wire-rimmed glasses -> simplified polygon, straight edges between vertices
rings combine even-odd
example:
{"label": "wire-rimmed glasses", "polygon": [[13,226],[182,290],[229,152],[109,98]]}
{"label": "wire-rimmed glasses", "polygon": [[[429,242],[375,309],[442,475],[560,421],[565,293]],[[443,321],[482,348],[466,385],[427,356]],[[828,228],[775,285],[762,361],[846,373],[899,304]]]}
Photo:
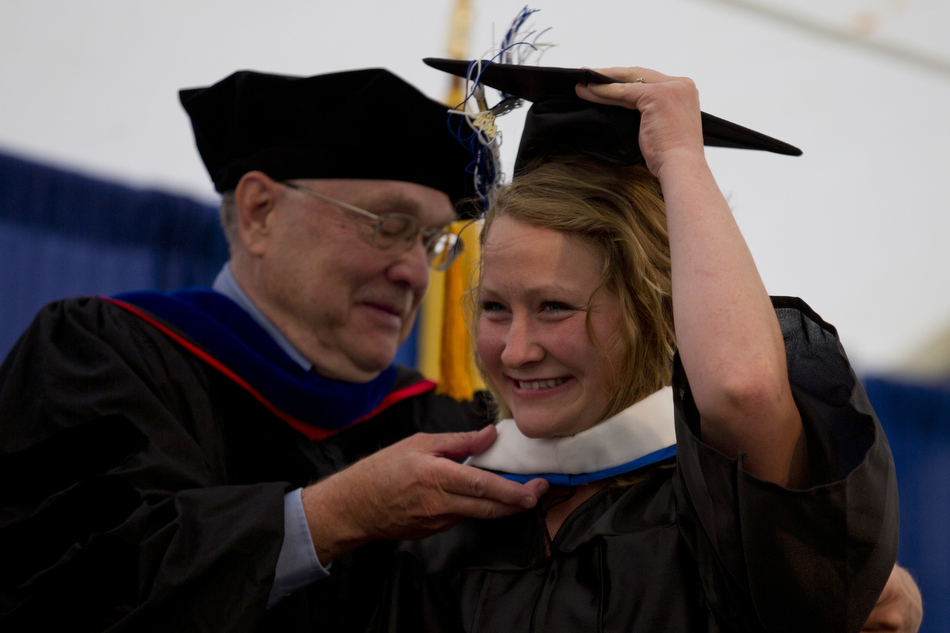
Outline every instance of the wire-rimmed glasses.
{"label": "wire-rimmed glasses", "polygon": [[392,213],[381,216],[299,185],[287,182],[281,182],[287,187],[332,204],[370,220],[374,223],[372,234],[364,237],[374,247],[383,251],[404,253],[410,249],[420,233],[430,267],[440,272],[449,268],[464,250],[464,245],[460,236],[443,227],[433,228],[423,230],[417,218],[401,213]]}

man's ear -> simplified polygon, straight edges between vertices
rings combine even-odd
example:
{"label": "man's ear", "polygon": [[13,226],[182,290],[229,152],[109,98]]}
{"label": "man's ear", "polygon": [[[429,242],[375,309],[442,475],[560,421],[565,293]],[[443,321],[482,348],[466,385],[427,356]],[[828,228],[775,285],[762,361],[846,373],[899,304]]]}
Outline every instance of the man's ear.
{"label": "man's ear", "polygon": [[279,184],[261,171],[251,171],[243,175],[235,190],[235,208],[238,233],[245,249],[253,255],[260,255],[264,253],[274,229],[274,214]]}

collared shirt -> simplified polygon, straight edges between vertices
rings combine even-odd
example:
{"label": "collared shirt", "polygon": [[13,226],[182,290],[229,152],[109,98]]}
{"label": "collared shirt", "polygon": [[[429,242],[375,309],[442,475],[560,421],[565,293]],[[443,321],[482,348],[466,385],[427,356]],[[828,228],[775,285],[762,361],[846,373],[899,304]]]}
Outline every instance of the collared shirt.
{"label": "collared shirt", "polygon": [[[327,577],[330,572],[319,561],[313,544],[300,496],[303,489],[299,488],[284,495],[284,536],[275,571],[275,578],[267,607],[274,606],[286,595],[315,581]],[[234,301],[252,317],[295,362],[308,371],[312,370],[313,364],[297,350],[283,334],[263,314],[240,287],[230,271],[230,266],[226,263],[214,281],[212,289]]]}
{"label": "collared shirt", "polygon": [[227,297],[236,303],[243,309],[263,328],[288,356],[304,369],[308,371],[312,370],[313,364],[298,350],[292,344],[277,328],[274,324],[267,319],[241,288],[231,273],[229,263],[226,263],[217,276],[212,286],[213,290]]}

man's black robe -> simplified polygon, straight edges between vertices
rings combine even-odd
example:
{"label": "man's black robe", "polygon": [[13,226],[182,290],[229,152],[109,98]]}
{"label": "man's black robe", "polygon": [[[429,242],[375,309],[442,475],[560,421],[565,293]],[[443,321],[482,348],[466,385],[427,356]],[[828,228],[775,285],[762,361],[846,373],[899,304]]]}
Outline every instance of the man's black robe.
{"label": "man's black robe", "polygon": [[[332,474],[368,454],[417,432],[468,431],[486,423],[483,401],[462,405],[425,387],[417,373],[401,370],[392,393],[405,396],[373,417],[325,439],[313,441],[291,427],[241,385],[144,320],[111,302],[89,298],[54,303],[44,308],[0,368],[0,628],[4,630],[101,630],[168,631],[341,630],[345,618],[348,627],[369,616],[365,599],[379,561],[387,561],[389,543],[376,543],[333,561],[330,577],[293,594],[265,613],[283,533],[283,494]],[[187,343],[189,338],[173,327],[169,329]],[[360,578],[349,571],[359,560]]]}
{"label": "man's black robe", "polygon": [[779,298],[774,301],[785,338],[790,380],[807,436],[812,488],[797,492],[753,477],[742,468],[742,458],[730,459],[701,442],[699,419],[682,366],[678,365],[674,379],[677,455],[674,466],[648,467],[634,485],[605,487],[572,512],[557,533],[546,557],[544,519],[540,510],[493,521],[465,520],[449,531],[418,541],[404,543],[396,554],[374,630],[409,632],[623,632],[788,631],[855,632],[861,629],[882,590],[896,559],[898,530],[897,490],[892,458],[884,433],[831,328],[800,301]]}

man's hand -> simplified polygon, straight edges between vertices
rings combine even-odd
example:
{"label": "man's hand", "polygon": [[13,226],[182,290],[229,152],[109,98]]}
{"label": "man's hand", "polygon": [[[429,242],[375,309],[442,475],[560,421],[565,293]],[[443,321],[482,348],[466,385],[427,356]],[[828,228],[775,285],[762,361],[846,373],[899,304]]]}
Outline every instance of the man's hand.
{"label": "man's hand", "polygon": [[464,517],[492,519],[531,509],[548,487],[547,481],[538,479],[522,485],[480,469],[459,464],[452,460],[483,452],[495,441],[496,429],[491,425],[475,433],[416,434],[361,460],[344,470],[303,490],[302,497],[305,512],[319,559],[324,565],[344,551],[373,540],[419,538],[448,529]]}
{"label": "man's hand", "polygon": [[882,593],[863,629],[866,632],[884,632],[917,633],[922,619],[922,601],[919,589],[910,574],[904,569],[895,565]]}

